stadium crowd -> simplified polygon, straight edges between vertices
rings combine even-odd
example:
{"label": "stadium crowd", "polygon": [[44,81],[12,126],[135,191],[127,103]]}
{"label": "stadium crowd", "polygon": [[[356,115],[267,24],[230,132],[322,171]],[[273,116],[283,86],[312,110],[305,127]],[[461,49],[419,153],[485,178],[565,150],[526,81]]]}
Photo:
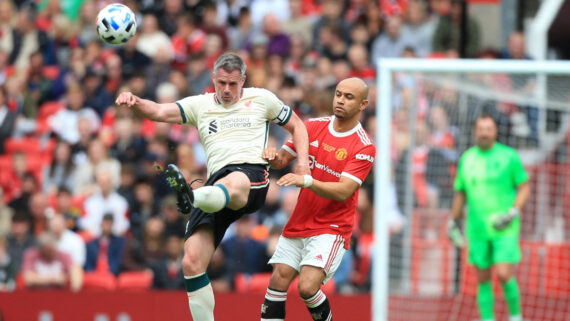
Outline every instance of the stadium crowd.
{"label": "stadium crowd", "polygon": [[[218,55],[229,50],[239,53],[248,63],[246,86],[268,88],[304,119],[332,114],[330,109],[335,83],[349,76],[361,77],[370,85],[370,104],[361,122],[370,134],[375,134],[376,74],[374,62],[381,57],[459,58],[460,4],[454,0],[411,0],[407,1],[337,0],[205,0],[121,1],[135,11],[139,28],[137,35],[123,46],[109,46],[98,39],[94,26],[97,12],[111,1],[0,0],[0,290],[12,290],[17,286],[81,288],[83,274],[110,273],[117,275],[127,271],[153,271],[153,289],[184,289],[181,262],[185,218],[177,212],[176,201],[161,172],[167,163],[176,163],[190,180],[205,177],[205,156],[195,127],[150,122],[112,104],[118,93],[128,90],[139,96],[161,102],[172,102],[186,96],[211,91],[211,68]],[[208,271],[215,291],[232,291],[237,273],[249,275],[272,270],[267,264],[282,229],[295,206],[298,190],[278,187],[272,180],[264,209],[239,220],[227,234]],[[352,250],[348,252],[335,276],[336,291],[346,293],[369,290],[370,278],[373,207],[372,173],[361,188]],[[452,156],[459,130],[454,107],[457,98],[452,91],[425,92],[430,100],[421,113],[413,159],[421,165],[428,162],[428,149],[444,151],[439,157]],[[398,91],[393,100],[394,118],[394,167],[411,148],[408,127],[410,103],[410,78],[396,78]],[[478,21],[469,17],[466,56],[488,58],[526,58],[522,34],[514,33],[505,51],[481,50]],[[421,206],[435,206],[421,166],[414,166],[415,201]],[[405,223],[394,198],[390,215],[391,232],[396,235]],[[278,147],[287,139],[284,131],[273,125],[268,145]],[[290,170],[271,171],[274,179]]]}

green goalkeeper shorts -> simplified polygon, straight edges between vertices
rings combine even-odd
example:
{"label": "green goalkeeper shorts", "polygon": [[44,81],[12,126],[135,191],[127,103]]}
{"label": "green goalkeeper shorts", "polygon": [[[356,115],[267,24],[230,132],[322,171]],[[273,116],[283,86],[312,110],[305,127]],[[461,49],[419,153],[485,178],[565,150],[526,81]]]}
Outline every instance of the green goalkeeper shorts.
{"label": "green goalkeeper shorts", "polygon": [[468,254],[469,262],[478,268],[483,269],[489,268],[491,266],[498,263],[508,263],[515,264],[520,262],[521,258],[521,252],[519,244],[518,236],[509,235],[496,238],[492,240],[469,240]]}

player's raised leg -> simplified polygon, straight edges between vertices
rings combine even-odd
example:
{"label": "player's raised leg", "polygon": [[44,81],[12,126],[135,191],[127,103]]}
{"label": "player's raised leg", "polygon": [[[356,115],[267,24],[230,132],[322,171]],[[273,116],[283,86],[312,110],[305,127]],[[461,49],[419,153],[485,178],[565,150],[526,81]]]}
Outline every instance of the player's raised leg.
{"label": "player's raised leg", "polygon": [[512,264],[506,263],[497,263],[494,267],[498,277],[503,289],[504,295],[506,301],[510,316],[509,321],[522,321],[520,299],[520,295],[517,282],[514,273],[514,269]]}
{"label": "player's raised leg", "polygon": [[207,321],[214,321],[214,309],[215,303],[213,291],[206,270],[215,250],[213,231],[210,225],[200,225],[194,232],[185,242],[184,247],[184,256],[182,262],[183,269],[190,310],[194,320]]}
{"label": "player's raised leg", "polygon": [[297,275],[298,273],[295,269],[285,264],[275,264],[273,271],[261,310],[261,321],[271,320],[276,321],[280,321],[285,319],[286,312],[285,309],[285,305],[287,297],[287,291],[291,283]]}
{"label": "player's raised leg", "polygon": [[332,320],[332,314],[328,298],[325,295],[320,288],[326,276],[323,268],[306,265],[301,268],[298,286],[300,295],[304,301],[310,313],[313,320],[318,321],[328,321]]}

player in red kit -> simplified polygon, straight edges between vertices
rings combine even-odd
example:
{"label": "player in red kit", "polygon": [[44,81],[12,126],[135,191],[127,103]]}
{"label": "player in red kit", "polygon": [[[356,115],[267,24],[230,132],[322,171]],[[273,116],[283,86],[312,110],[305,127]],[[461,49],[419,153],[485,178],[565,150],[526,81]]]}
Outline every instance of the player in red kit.
{"label": "player in red kit", "polygon": [[[368,90],[366,84],[360,78],[349,78],[340,82],[336,87],[333,105],[334,116],[311,119],[305,122],[309,136],[309,165],[312,175],[287,174],[278,180],[277,185],[302,187],[295,210],[284,228],[275,252],[269,262],[274,268],[261,310],[261,320],[284,320],[286,295],[291,282],[299,274],[299,292],[306,304],[314,320],[332,320],[332,314],[328,300],[319,287],[331,278],[338,267],[345,252],[349,247],[349,242],[354,223],[359,188],[372,168],[376,150],[372,141],[359,122],[360,113],[368,106]],[[265,149],[262,156],[270,162],[272,168],[281,169],[295,159],[296,155],[293,143],[289,140],[278,152],[273,148]]]}

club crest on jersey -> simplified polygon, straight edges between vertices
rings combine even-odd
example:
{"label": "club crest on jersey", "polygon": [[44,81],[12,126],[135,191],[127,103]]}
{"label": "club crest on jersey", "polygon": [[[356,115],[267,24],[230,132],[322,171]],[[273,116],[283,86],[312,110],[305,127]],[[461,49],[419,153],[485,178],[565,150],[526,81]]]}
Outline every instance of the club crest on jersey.
{"label": "club crest on jersey", "polygon": [[340,148],[335,152],[335,156],[337,160],[341,161],[347,158],[348,154],[347,150],[344,148]]}

